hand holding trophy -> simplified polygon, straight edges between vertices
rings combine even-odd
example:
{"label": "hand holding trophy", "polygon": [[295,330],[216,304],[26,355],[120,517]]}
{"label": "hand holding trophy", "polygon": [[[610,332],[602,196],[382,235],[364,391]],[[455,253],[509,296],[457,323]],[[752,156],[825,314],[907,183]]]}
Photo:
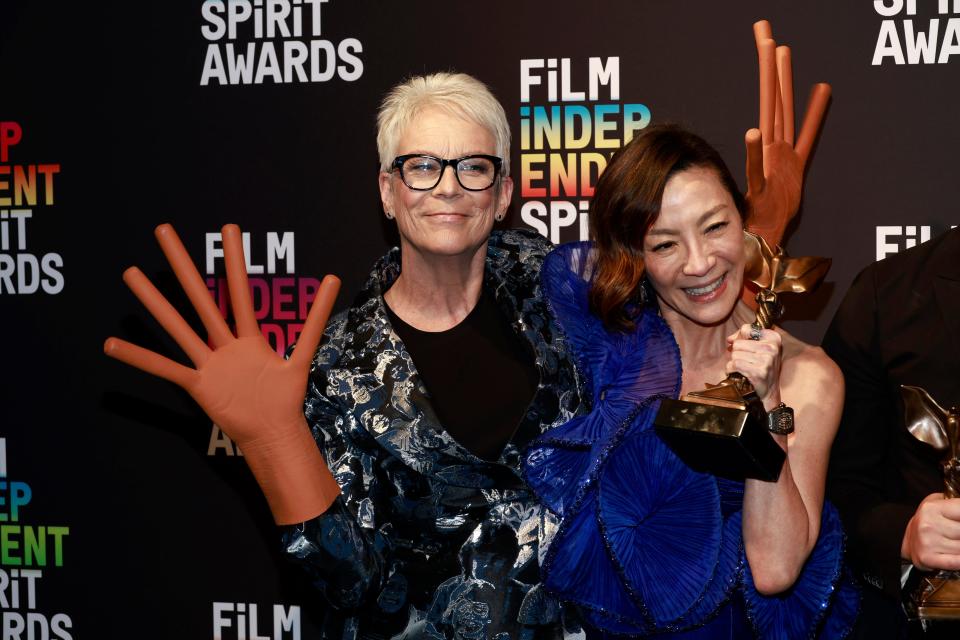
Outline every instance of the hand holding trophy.
{"label": "hand holding trophy", "polygon": [[303,403],[311,360],[321,338],[339,288],[339,279],[328,275],[322,281],[291,359],[285,361],[266,342],[256,320],[245,265],[240,229],[235,225],[226,225],[222,232],[229,293],[238,334],[234,337],[171,224],[157,226],[155,234],[177,278],[206,328],[212,349],[190,327],[184,319],[136,266],[125,271],[123,280],[196,366],[194,370],[156,353],[114,337],[106,339],[103,350],[109,356],[181,386],[240,448],[267,499],[277,524],[299,523],[325,511],[340,492],[318,449],[303,415]]}
{"label": "hand holding trophy", "polygon": [[[694,469],[736,479],[751,478],[774,481],[778,478],[785,456],[783,449],[774,441],[768,430],[777,426],[768,424],[769,416],[750,381],[740,373],[734,371],[724,380],[703,390],[688,393],[680,400],[664,399],[654,423],[657,432],[682,460]],[[788,292],[801,293],[810,290],[823,279],[831,263],[830,259],[813,257],[789,258],[779,247],[774,251],[761,236],[744,231],[747,260],[744,277],[761,289],[756,296],[756,319],[752,326],[757,340],[761,330],[771,328],[784,312],[777,295]]]}
{"label": "hand holding trophy", "polygon": [[[905,423],[909,432],[917,439],[944,453],[942,465],[944,477],[944,499],[960,498],[960,411],[956,406],[946,411],[922,388],[902,384],[901,389],[905,412]],[[907,610],[921,620],[960,620],[960,571],[940,569],[936,571],[926,572],[913,592],[908,594]]]}

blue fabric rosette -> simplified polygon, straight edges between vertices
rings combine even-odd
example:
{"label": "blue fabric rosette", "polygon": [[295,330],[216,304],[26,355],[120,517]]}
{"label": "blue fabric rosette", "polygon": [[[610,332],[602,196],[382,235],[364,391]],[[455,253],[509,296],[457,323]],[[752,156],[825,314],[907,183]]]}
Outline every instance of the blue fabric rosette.
{"label": "blue fabric rosette", "polygon": [[843,533],[835,509],[825,504],[820,537],[797,583],[787,592],[769,598],[756,592],[744,553],[741,528],[743,484],[692,471],[658,438],[651,427],[662,397],[677,397],[681,380],[679,349],[669,328],[652,308],[639,309],[635,332],[610,332],[589,311],[587,299],[591,244],[577,243],[557,247],[547,258],[540,274],[545,295],[578,363],[593,410],[543,434],[529,446],[524,462],[524,477],[539,499],[562,520],[542,562],[543,586],[562,600],[575,603],[597,633],[637,636],[716,638],[731,637],[731,624],[722,617],[734,603],[759,638],[843,638],[858,613],[859,595],[842,570]]}

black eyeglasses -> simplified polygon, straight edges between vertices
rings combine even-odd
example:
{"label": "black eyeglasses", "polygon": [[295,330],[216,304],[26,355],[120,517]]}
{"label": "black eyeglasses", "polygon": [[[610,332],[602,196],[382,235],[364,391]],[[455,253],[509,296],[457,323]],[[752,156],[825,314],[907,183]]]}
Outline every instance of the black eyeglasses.
{"label": "black eyeglasses", "polygon": [[478,191],[489,189],[495,182],[502,164],[502,158],[490,155],[471,155],[453,159],[445,159],[433,156],[420,154],[409,154],[396,157],[391,168],[399,170],[402,181],[411,189],[422,191],[432,190],[438,185],[447,166],[453,167],[458,182],[465,190]]}

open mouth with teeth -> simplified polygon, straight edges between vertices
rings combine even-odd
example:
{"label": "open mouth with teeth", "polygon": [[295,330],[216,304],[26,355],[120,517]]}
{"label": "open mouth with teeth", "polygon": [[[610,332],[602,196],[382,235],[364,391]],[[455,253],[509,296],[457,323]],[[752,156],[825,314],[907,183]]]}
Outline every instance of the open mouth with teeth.
{"label": "open mouth with teeth", "polygon": [[699,298],[707,297],[719,291],[726,281],[726,274],[723,274],[714,281],[707,284],[701,287],[692,287],[683,289],[688,296]]}

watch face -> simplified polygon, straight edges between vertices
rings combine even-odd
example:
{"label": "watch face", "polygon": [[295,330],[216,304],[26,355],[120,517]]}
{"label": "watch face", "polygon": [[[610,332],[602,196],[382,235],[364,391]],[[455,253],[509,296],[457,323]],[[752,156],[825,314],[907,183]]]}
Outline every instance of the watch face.
{"label": "watch face", "polygon": [[792,408],[786,406],[782,404],[768,414],[770,419],[769,426],[770,430],[778,434],[788,434],[793,432],[794,428],[794,417]]}

